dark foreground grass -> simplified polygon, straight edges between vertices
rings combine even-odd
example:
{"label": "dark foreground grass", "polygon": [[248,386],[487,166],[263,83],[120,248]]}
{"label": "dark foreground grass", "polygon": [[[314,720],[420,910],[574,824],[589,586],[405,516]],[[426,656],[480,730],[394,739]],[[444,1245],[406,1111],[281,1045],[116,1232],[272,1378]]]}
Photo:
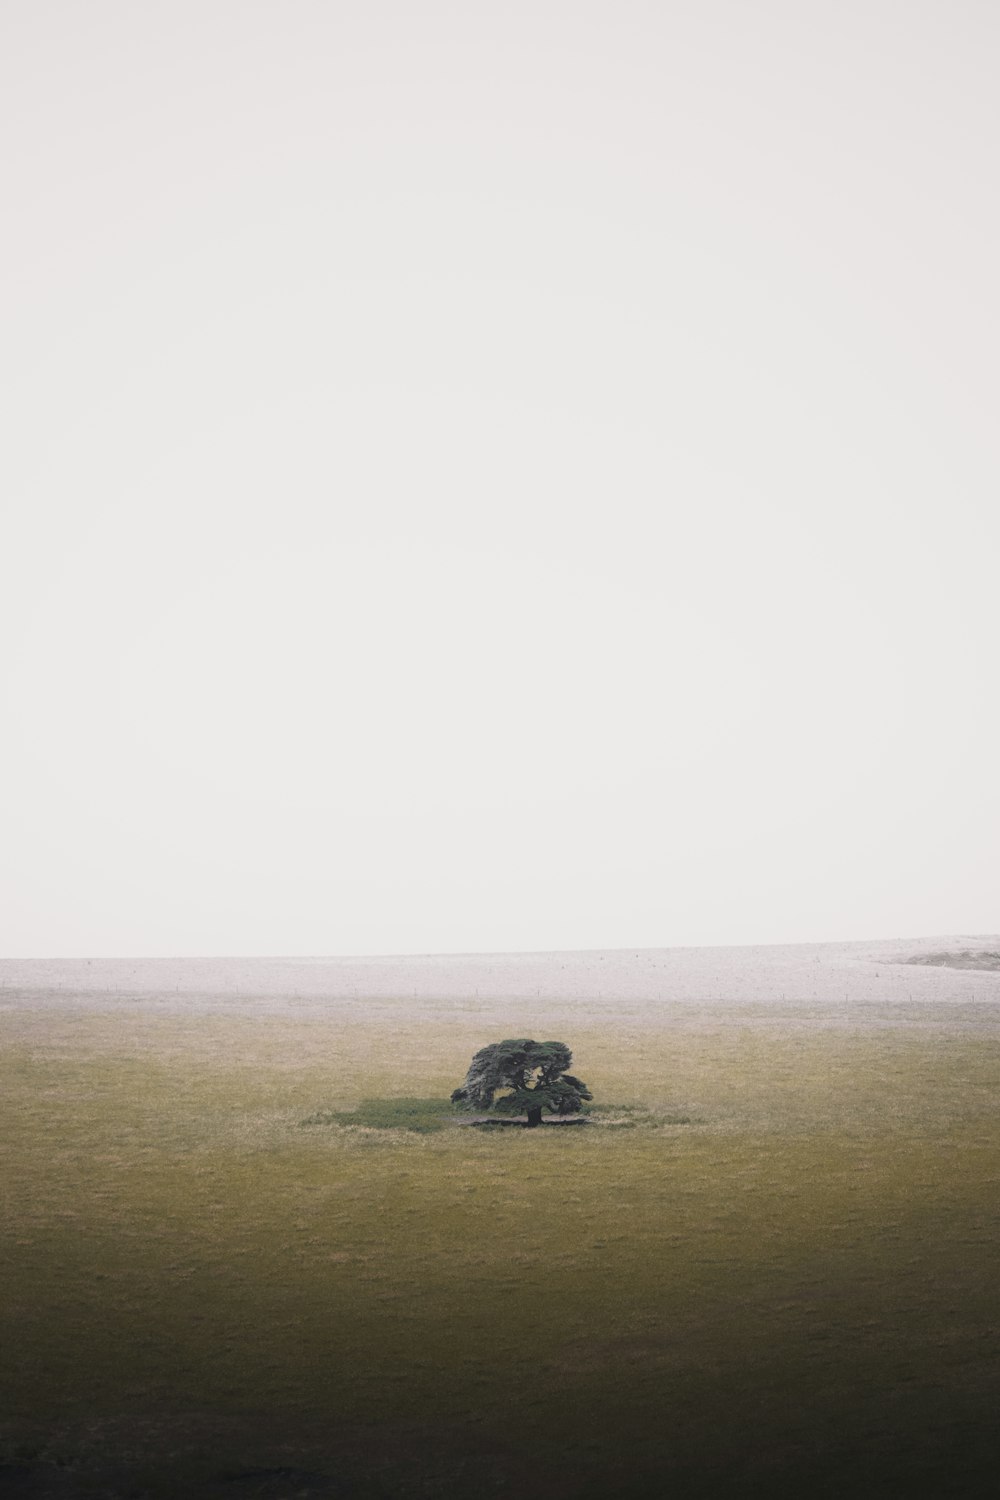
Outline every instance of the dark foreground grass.
{"label": "dark foreground grass", "polygon": [[[591,1130],[481,1131],[422,1127],[469,1055],[469,1038],[431,1012],[414,1017],[397,1075],[364,1064],[388,1055],[378,1016],[368,1025],[52,1009],[13,1010],[2,1068],[7,1109],[2,1287],[1,1494],[124,1496],[544,1497],[993,1495],[1000,1456],[1000,1191],[996,1094],[998,1044],[991,1014],[940,1016],[935,1025],[821,1026],[771,1014],[728,1028],[657,1023],[628,1049],[603,1047],[600,1017],[590,1016],[576,1041],[579,1065],[600,1097],[633,1097],[632,1107],[596,1113]],[[334,1078],[348,1076],[359,1094],[338,1093]]]}

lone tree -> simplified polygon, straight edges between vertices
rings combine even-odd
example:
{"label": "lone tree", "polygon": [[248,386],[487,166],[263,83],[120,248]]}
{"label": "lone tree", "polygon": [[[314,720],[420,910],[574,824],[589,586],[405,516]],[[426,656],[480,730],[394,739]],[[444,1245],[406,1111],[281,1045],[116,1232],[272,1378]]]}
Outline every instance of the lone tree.
{"label": "lone tree", "polygon": [[528,1039],[509,1039],[487,1045],[474,1055],[463,1085],[451,1094],[452,1101],[473,1110],[495,1109],[497,1113],[512,1115],[527,1112],[527,1126],[536,1128],[541,1122],[543,1111],[566,1115],[579,1112],[583,1102],[593,1097],[585,1084],[567,1071],[572,1061],[572,1053],[564,1043],[556,1041],[538,1042]]}

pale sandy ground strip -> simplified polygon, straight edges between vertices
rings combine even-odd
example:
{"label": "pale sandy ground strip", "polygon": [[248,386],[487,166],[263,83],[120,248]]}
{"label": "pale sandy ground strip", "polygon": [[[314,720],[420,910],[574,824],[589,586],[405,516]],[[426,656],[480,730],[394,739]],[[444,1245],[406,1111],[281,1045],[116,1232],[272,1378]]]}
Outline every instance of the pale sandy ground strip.
{"label": "pale sandy ground strip", "polygon": [[917,965],[906,960],[939,951],[1000,950],[1000,935],[979,934],[832,944],[746,947],[602,950],[546,953],[380,957],[0,959],[0,1007],[31,1001],[49,1004],[140,1000],[167,1008],[265,1011],[284,1007],[304,1013],[350,1012],[382,1002],[423,1002],[419,1009],[510,1002],[515,1013],[535,1002],[605,1007],[653,1017],[677,1006],[717,1004],[760,1007],[815,1006],[834,1015],[839,1007],[870,1007],[873,1019],[888,1007],[954,1006],[994,1008],[1000,1001],[1000,972]]}

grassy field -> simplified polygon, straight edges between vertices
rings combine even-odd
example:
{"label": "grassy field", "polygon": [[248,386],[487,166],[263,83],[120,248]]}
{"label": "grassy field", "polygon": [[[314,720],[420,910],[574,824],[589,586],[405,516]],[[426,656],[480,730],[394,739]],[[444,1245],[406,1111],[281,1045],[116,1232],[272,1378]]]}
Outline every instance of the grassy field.
{"label": "grassy field", "polygon": [[[376,1001],[358,1007],[222,1005],[207,1000],[8,992],[4,998],[3,1260],[0,1269],[0,1494],[126,1496],[544,1497],[993,1495],[1000,1461],[1000,1009],[995,1003],[691,1005],[519,1004]],[[458,1125],[414,1132],[402,1105],[387,1130],[369,1099],[446,1100],[478,1046],[508,1034],[566,1039],[598,1103],[638,1106],[576,1130],[483,1132]]]}

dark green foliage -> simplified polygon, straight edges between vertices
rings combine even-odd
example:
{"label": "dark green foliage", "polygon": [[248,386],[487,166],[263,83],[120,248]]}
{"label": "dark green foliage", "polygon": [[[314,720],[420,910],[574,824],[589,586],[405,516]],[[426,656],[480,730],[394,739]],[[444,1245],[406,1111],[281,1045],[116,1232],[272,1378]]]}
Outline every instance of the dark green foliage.
{"label": "dark green foliage", "polygon": [[505,1040],[487,1045],[474,1055],[463,1085],[451,1095],[452,1102],[474,1111],[494,1110],[507,1115],[527,1114],[529,1125],[538,1124],[543,1112],[565,1115],[577,1113],[592,1096],[584,1082],[567,1071],[572,1061],[572,1053],[564,1043],[556,1041],[539,1042],[523,1038]]}
{"label": "dark green foliage", "polygon": [[397,1129],[417,1133],[429,1133],[441,1130],[452,1112],[448,1099],[396,1098],[363,1100],[354,1111],[340,1111],[324,1110],[318,1111],[301,1122],[303,1126],[328,1125],[352,1125],[375,1129]]}

